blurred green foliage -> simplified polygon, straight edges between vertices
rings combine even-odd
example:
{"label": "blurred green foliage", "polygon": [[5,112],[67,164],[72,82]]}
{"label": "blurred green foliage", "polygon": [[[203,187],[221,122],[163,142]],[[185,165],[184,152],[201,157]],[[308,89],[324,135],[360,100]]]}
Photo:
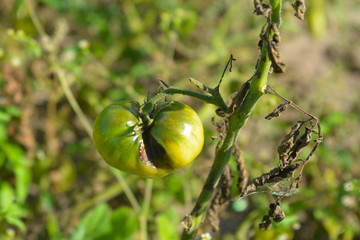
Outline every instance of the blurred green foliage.
{"label": "blurred green foliage", "polygon": [[[84,0],[9,0],[0,2],[0,186],[0,239],[140,239],[140,216],[132,207],[112,172],[101,159],[66,99],[48,57],[48,51],[55,53],[57,63],[64,71],[68,82],[78,102],[90,121],[109,103],[124,99],[145,100],[148,90],[152,96],[159,90],[158,78],[169,84],[194,90],[186,79],[191,76],[211,86],[215,86],[231,52],[237,60],[231,73],[226,74],[221,91],[226,99],[241,86],[253,73],[256,61],[258,36],[264,19],[253,15],[252,1],[228,0],[224,1]],[[358,43],[360,39],[359,1],[314,1],[309,4],[307,22],[301,22],[295,18],[289,1],[284,1],[282,36],[282,54],[289,70],[284,75],[271,75],[270,84],[279,92],[320,118],[325,140],[307,167],[300,191],[282,202],[287,218],[267,231],[259,231],[258,225],[268,208],[268,204],[275,190],[270,187],[248,197],[234,202],[221,213],[220,232],[212,233],[213,239],[360,239],[360,169],[359,130],[360,126],[359,81],[360,64]],[[216,143],[209,138],[217,134],[210,121],[215,109],[191,98],[174,96],[195,108],[204,122],[206,143],[203,151],[195,163],[181,171],[155,181],[147,221],[149,239],[178,239],[182,228],[180,221],[192,209],[212,162]],[[244,154],[250,178],[256,177],[272,168],[278,161],[276,153],[277,145],[295,120],[304,116],[290,110],[282,117],[269,122],[263,118],[280,102],[272,96],[263,96],[247,125],[240,134],[238,142]],[[145,179],[120,173],[136,196],[141,206],[145,190]],[[32,2],[48,37],[41,37],[27,5]],[[211,228],[206,224],[201,231],[210,232]],[[236,179],[235,163],[230,163]]]}

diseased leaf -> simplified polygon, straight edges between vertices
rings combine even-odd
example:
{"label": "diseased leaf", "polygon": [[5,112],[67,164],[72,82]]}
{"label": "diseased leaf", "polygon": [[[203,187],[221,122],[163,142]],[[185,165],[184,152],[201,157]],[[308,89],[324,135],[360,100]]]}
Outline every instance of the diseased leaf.
{"label": "diseased leaf", "polygon": [[295,10],[295,16],[301,20],[304,20],[304,18],[306,10],[305,0],[296,0],[293,4],[292,2],[292,6]]}

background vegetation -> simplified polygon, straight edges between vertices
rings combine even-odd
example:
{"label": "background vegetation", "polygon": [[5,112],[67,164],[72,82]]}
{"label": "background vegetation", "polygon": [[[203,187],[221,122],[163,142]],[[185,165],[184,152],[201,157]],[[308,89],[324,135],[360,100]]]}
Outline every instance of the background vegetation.
{"label": "background vegetation", "polygon": [[[144,0],[7,0],[0,3],[0,239],[139,239],[145,235],[150,239],[178,239],[182,228],[180,220],[191,211],[213,160],[216,142],[210,139],[218,134],[211,121],[215,108],[188,97],[174,96],[196,109],[204,123],[206,140],[203,152],[193,164],[185,169],[153,182],[152,191],[144,179],[111,170],[98,155],[88,134],[89,126],[73,112],[74,104],[68,104],[72,92],[91,124],[96,116],[107,104],[124,99],[145,100],[148,90],[152,96],[158,91],[158,78],[171,85],[196,90],[186,79],[193,77],[210,86],[215,86],[230,55],[236,58],[232,72],[226,75],[221,90],[223,95],[229,97],[253,74],[257,55],[258,36],[265,19],[253,16],[253,1],[227,0],[220,1]],[[287,67],[286,74],[270,76],[270,85],[280,93],[320,118],[323,127],[324,141],[306,168],[303,182],[299,192],[284,200],[282,206],[287,216],[283,222],[276,224],[268,231],[259,231],[258,225],[267,210],[270,195],[278,190],[275,185],[246,198],[235,201],[221,212],[220,232],[212,233],[209,224],[205,224],[200,233],[210,232],[214,239],[360,239],[360,180],[360,133],[360,84],[359,80],[360,66],[360,1],[314,0],[308,2],[308,11],[303,22],[294,17],[290,1],[284,1],[281,53]],[[270,121],[263,119],[279,102],[275,97],[267,95],[261,99],[249,121],[238,137],[239,146],[243,150],[250,179],[270,170],[277,162],[276,146],[294,121],[303,116],[294,111],[288,111],[281,118]],[[129,200],[129,189],[137,200]]]}

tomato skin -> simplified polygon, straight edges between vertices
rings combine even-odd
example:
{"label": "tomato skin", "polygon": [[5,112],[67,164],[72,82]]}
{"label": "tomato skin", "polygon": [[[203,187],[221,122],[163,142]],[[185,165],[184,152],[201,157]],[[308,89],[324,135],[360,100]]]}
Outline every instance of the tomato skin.
{"label": "tomato skin", "polygon": [[94,128],[93,137],[96,148],[105,161],[111,166],[128,173],[148,178],[155,178],[164,176],[191,163],[197,156],[200,152],[203,146],[204,137],[202,123],[195,111],[186,105],[179,102],[172,102],[163,104],[155,110],[155,115],[150,126],[148,126],[140,133],[135,131],[136,126],[142,121],[138,115],[139,103],[132,101],[122,101],[108,105],[98,116],[95,121]]}

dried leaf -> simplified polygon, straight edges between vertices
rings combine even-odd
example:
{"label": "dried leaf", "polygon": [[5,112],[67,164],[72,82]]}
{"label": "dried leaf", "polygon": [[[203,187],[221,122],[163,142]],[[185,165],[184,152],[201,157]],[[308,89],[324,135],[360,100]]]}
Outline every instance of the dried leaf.
{"label": "dried leaf", "polygon": [[292,2],[292,6],[295,10],[295,16],[301,20],[304,20],[304,17],[306,10],[305,0],[296,0],[293,4]]}
{"label": "dried leaf", "polygon": [[269,25],[267,21],[262,28],[260,35],[259,35],[261,40],[266,40],[268,39],[267,35],[268,37],[268,27]]}
{"label": "dried leaf", "polygon": [[219,213],[221,209],[222,208],[226,207],[231,196],[231,191],[232,179],[231,175],[230,168],[227,166],[224,170],[220,179],[218,187],[215,192],[212,200],[208,210],[206,219],[210,224],[212,228],[213,231],[215,232],[219,230]]}
{"label": "dried leaf", "polygon": [[271,25],[271,27],[274,33],[273,37],[271,41],[269,39],[267,42],[267,47],[270,60],[271,60],[273,69],[275,73],[284,73],[286,69],[285,63],[282,60],[280,56],[279,46],[280,40],[281,42],[280,33],[277,27],[277,26],[276,22]]}
{"label": "dried leaf", "polygon": [[283,103],[281,104],[272,112],[265,117],[265,119],[270,120],[273,118],[281,116],[279,115],[286,110],[289,104],[287,103]]}
{"label": "dried leaf", "polygon": [[237,187],[239,191],[240,195],[242,194],[246,187],[246,186],[248,179],[248,174],[246,170],[243,155],[237,145],[235,145],[233,149],[233,154],[236,160],[236,163],[237,171],[239,175],[237,183]]}
{"label": "dried leaf", "polygon": [[302,121],[297,121],[293,126],[290,131],[285,137],[280,144],[278,148],[278,152],[280,160],[280,167],[283,168],[288,164],[288,161],[289,153],[291,149],[294,145],[297,137],[299,135],[300,129],[304,122]]}
{"label": "dried leaf", "polygon": [[292,147],[290,151],[291,153],[289,154],[291,159],[295,159],[301,151],[304,148],[309,144],[312,138],[312,129],[307,127],[306,126],[305,132],[296,142],[293,147]]}
{"label": "dried leaf", "polygon": [[270,16],[271,12],[271,6],[267,5],[269,4],[264,4],[263,5],[262,0],[254,0],[254,6],[255,8],[254,13],[257,15],[262,15],[268,18]]}
{"label": "dried leaf", "polygon": [[281,222],[285,217],[285,215],[284,211],[283,211],[278,203],[271,203],[269,208],[269,212],[268,213],[271,218],[277,223]]}
{"label": "dried leaf", "polygon": [[271,25],[271,29],[272,29],[274,34],[272,40],[276,43],[280,43],[281,41],[281,37],[280,32],[278,28],[278,25],[276,23],[272,23]]}
{"label": "dried leaf", "polygon": [[279,182],[286,178],[294,172],[300,165],[298,164],[291,164],[293,165],[289,165],[282,169],[283,168],[275,168],[270,171],[270,172],[262,174],[262,175],[252,180],[245,190],[245,191],[239,196],[244,197],[250,193],[251,192],[253,192],[257,190],[263,186],[268,183],[272,183]]}
{"label": "dried leaf", "polygon": [[269,230],[271,227],[271,217],[269,215],[265,215],[262,220],[263,221],[259,224],[259,228],[262,230]]}

